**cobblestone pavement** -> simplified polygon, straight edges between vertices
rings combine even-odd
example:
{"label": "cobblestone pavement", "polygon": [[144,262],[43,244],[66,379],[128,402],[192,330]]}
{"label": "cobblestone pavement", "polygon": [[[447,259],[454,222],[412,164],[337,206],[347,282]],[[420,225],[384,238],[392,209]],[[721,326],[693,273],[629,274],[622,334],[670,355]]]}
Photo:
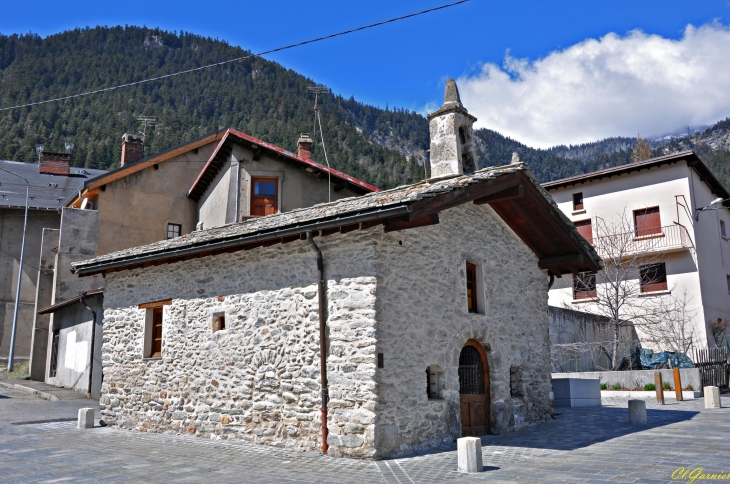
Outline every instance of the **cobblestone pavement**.
{"label": "cobblestone pavement", "polygon": [[671,400],[662,408],[647,399],[649,427],[633,427],[627,424],[627,398],[604,399],[602,408],[558,409],[554,421],[511,434],[482,438],[485,472],[472,475],[457,474],[455,444],[425,454],[385,461],[362,461],[324,457],[314,452],[298,452],[262,446],[192,437],[142,433],[98,427],[90,430],[76,430],[74,421],[64,420],[75,416],[77,409],[94,401],[45,402],[25,393],[0,388],[0,482],[134,482],[241,482],[394,483],[399,484],[488,480],[518,482],[670,482],[674,469],[703,467],[705,472],[730,472],[730,409],[704,410],[702,400],[679,402]]}

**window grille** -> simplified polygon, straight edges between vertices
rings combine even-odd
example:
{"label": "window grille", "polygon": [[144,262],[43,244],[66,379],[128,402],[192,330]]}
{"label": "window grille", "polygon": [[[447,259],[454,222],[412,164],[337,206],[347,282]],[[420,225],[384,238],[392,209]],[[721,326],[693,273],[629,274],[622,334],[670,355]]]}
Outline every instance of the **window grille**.
{"label": "window grille", "polygon": [[469,394],[484,394],[484,368],[480,353],[475,347],[468,345],[462,349],[459,360],[459,366],[458,370],[460,390],[460,394],[464,395]]}

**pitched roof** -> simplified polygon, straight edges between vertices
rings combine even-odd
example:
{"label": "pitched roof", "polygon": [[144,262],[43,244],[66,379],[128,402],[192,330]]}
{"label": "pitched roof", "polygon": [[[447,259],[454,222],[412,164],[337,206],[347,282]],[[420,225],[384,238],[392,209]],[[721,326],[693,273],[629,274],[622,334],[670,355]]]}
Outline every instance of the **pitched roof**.
{"label": "pitched roof", "polygon": [[46,314],[50,314],[54,313],[59,310],[72,305],[83,300],[93,296],[103,294],[105,288],[101,287],[101,288],[94,289],[87,291],[81,293],[76,296],[69,298],[47,307],[41,309],[36,312],[40,315]]}
{"label": "pitched roof", "polygon": [[281,162],[293,165],[316,175],[329,174],[334,179],[336,184],[342,187],[348,186],[359,194],[381,191],[376,187],[344,173],[293,153],[282,148],[233,129],[227,129],[209,160],[188,192],[188,198],[198,201],[223,166],[223,162],[228,161],[231,150],[231,145],[235,143],[252,150],[254,154],[254,160],[258,160],[264,151],[271,156]]}
{"label": "pitched roof", "polygon": [[[730,198],[730,192],[722,185],[693,150],[684,151],[642,161],[596,171],[541,184],[545,189],[550,190],[625,174],[647,170],[664,165],[676,163],[680,161],[686,161],[688,166],[692,167],[700,176],[702,180],[710,186],[712,193],[725,199]],[[726,207],[730,207],[730,199],[723,202]]]}
{"label": "pitched roof", "polygon": [[57,210],[63,206],[63,202],[79,190],[85,182],[97,176],[107,173],[105,170],[101,170],[71,167],[68,175],[40,174],[38,165],[34,163],[27,163],[11,161],[0,161],[0,192],[0,207],[9,208],[25,208],[26,184],[22,179],[2,170],[7,170],[27,179],[30,185],[29,198],[29,209],[40,210]]}
{"label": "pitched roof", "polygon": [[197,231],[178,238],[115,252],[72,264],[72,271],[80,275],[104,273],[179,261],[191,258],[288,242],[302,238],[307,230],[319,235],[369,228],[382,223],[386,231],[422,226],[438,222],[438,212],[464,203],[489,204],[539,258],[541,267],[556,275],[571,272],[598,271],[600,259],[593,248],[579,233],[522,162],[500,167],[483,169],[469,176],[460,176],[431,183],[424,182],[273,215],[266,216],[207,230]]}

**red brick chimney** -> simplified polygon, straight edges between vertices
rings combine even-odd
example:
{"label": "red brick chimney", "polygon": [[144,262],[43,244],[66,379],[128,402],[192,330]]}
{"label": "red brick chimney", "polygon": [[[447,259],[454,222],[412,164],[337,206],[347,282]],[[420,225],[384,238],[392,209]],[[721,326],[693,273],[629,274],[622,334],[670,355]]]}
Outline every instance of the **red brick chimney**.
{"label": "red brick chimney", "polygon": [[69,176],[69,171],[71,154],[61,153],[42,152],[40,157],[39,170],[39,174],[47,174]]}
{"label": "red brick chimney", "polygon": [[124,133],[123,137],[122,146],[121,165],[122,167],[126,163],[130,163],[144,157],[144,137]]}
{"label": "red brick chimney", "polygon": [[302,133],[298,141],[298,155],[303,158],[307,159],[311,159],[311,155],[313,143],[313,141],[309,134],[310,133]]}

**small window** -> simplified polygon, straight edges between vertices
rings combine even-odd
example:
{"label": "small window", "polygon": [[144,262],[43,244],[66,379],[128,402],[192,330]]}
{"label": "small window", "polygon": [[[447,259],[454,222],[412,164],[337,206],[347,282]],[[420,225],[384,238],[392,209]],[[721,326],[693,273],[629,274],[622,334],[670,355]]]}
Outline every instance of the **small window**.
{"label": "small window", "polygon": [[640,285],[642,293],[647,292],[664,291],[668,289],[665,263],[658,263],[656,264],[651,264],[640,266]]}
{"label": "small window", "polygon": [[222,313],[218,313],[213,316],[212,324],[212,328],[213,332],[215,332],[226,329],[226,324],[225,315]]}
{"label": "small window", "polygon": [[635,232],[635,236],[639,237],[660,234],[662,233],[660,217],[659,207],[648,208],[634,211]]}
{"label": "small window", "polygon": [[477,286],[476,265],[468,263],[466,265],[466,277],[467,299],[468,313],[478,313],[477,302]]}
{"label": "small window", "polygon": [[720,220],[720,228],[721,234],[723,237],[727,237],[725,222],[722,220]]}
{"label": "small window", "polygon": [[730,294],[730,275],[725,276],[727,277],[727,283],[728,291]]}
{"label": "small window", "polygon": [[524,396],[522,390],[521,372],[519,366],[510,366],[510,393],[511,397],[520,397]]}
{"label": "small window", "polygon": [[583,199],[583,195],[582,192],[580,193],[574,193],[573,196],[573,210],[575,211],[584,209]]}
{"label": "small window", "polygon": [[442,393],[443,369],[438,365],[434,364],[426,368],[426,392],[428,399],[437,399],[442,398]]}
{"label": "small window", "polygon": [[139,305],[139,309],[145,309],[145,327],[144,338],[143,357],[148,358],[154,358],[161,357],[163,342],[163,306],[171,304],[172,300],[163,300],[141,304]]}
{"label": "small window", "polygon": [[177,238],[181,236],[182,228],[182,224],[168,223],[167,228],[167,239],[172,239]]}
{"label": "small window", "polygon": [[582,273],[573,276],[573,296],[574,300],[593,298],[597,297],[596,280],[596,273]]}
{"label": "small window", "polygon": [[278,178],[252,178],[251,209],[250,216],[262,216],[278,213]]}

